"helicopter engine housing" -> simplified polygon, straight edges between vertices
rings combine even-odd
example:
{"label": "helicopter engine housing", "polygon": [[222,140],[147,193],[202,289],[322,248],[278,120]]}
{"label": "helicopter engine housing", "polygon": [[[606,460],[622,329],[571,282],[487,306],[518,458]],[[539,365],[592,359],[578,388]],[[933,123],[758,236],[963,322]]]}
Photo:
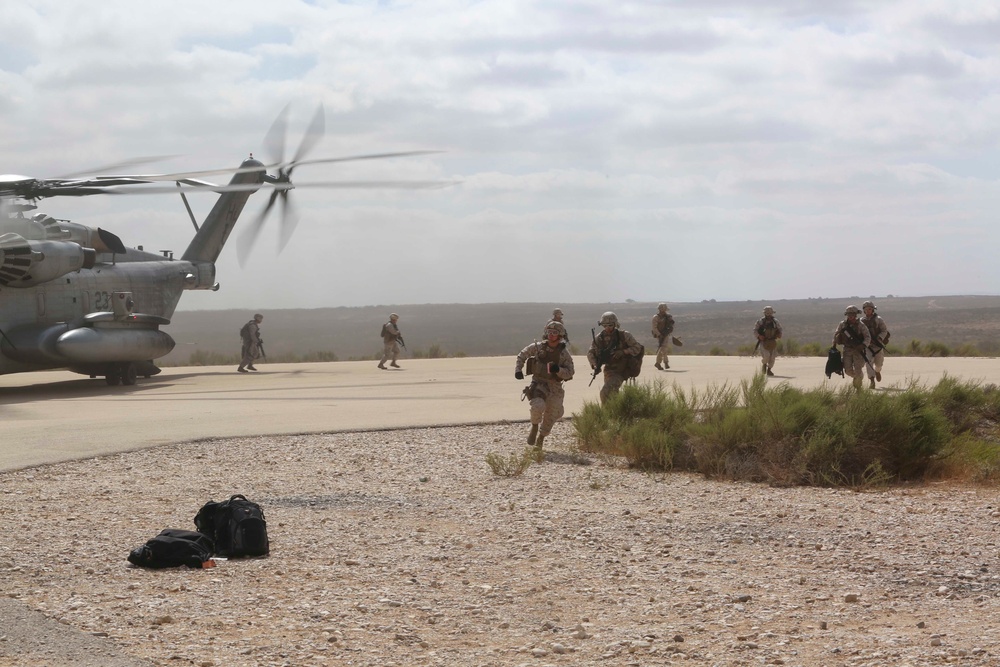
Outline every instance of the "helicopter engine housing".
{"label": "helicopter engine housing", "polygon": [[96,261],[96,250],[67,241],[28,240],[18,234],[8,233],[0,236],[0,284],[16,288],[32,287],[55,279],[66,274],[85,268],[93,268]]}

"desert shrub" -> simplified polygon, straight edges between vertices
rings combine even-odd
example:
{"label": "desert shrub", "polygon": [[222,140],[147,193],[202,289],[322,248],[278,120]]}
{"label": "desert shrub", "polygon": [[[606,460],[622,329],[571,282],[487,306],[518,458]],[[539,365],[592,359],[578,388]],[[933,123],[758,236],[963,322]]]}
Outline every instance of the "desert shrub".
{"label": "desert shrub", "polygon": [[932,341],[927,344],[924,352],[925,356],[936,357],[948,357],[950,353],[948,346],[942,343],[934,341]]}
{"label": "desert shrub", "polygon": [[525,472],[532,463],[538,461],[538,453],[534,448],[526,447],[521,453],[513,453],[506,457],[500,454],[491,452],[486,455],[485,460],[494,475],[500,477],[514,477],[519,476]]}
{"label": "desert shrub", "polygon": [[929,398],[943,413],[949,420],[955,433],[960,433],[971,429],[984,421],[1000,421],[1000,391],[993,385],[981,386],[978,382],[960,381],[946,374],[930,391]]}
{"label": "desert shrub", "polygon": [[197,350],[190,355],[188,363],[185,365],[194,366],[227,365],[239,364],[240,360],[240,356],[233,354],[225,354],[201,350]]}
{"label": "desert shrub", "polygon": [[784,383],[771,387],[760,374],[733,387],[727,385],[687,391],[674,387],[668,392],[660,385],[626,386],[602,406],[589,402],[573,419],[581,449],[626,457],[632,465],[648,468],[693,470],[709,476],[767,482],[780,485],[867,486],[926,478],[943,469],[945,457],[964,462],[965,469],[976,468],[978,478],[995,474],[993,465],[1000,469],[1000,455],[978,443],[975,455],[964,450],[974,446],[955,439],[954,434],[971,426],[955,418],[974,412],[977,424],[1000,417],[1000,390],[944,381],[931,390],[914,385],[899,394],[820,388],[804,391]]}
{"label": "desert shrub", "polygon": [[911,339],[904,349],[903,354],[906,356],[923,356],[923,347],[921,342],[916,339]]}
{"label": "desert shrub", "polygon": [[651,385],[624,385],[620,391],[609,398],[605,405],[589,402],[585,403],[581,411],[572,418],[581,450],[626,457],[633,466],[671,468],[674,451],[683,441],[683,425],[693,420],[693,412],[685,401],[683,391],[676,389],[667,394],[662,383]]}
{"label": "desert shrub", "polygon": [[977,347],[984,356],[996,356],[1000,355],[1000,342],[993,340],[988,340],[984,341],[980,341],[977,345]]}
{"label": "desert shrub", "polygon": [[709,356],[728,356],[728,351],[723,348],[719,346],[713,346],[709,352]]}
{"label": "desert shrub", "polygon": [[823,357],[827,356],[828,346],[823,345],[813,342],[815,343],[809,343],[803,344],[800,350],[800,356],[816,356]]}
{"label": "desert shrub", "polygon": [[1000,480],[1000,441],[997,437],[996,425],[983,437],[970,433],[959,434],[942,453],[929,472],[929,476],[940,479],[959,479],[974,483],[996,483]]}
{"label": "desert shrub", "polygon": [[795,339],[790,338],[786,339],[779,340],[779,353],[789,356],[797,356],[800,354],[801,346]]}
{"label": "desert shrub", "polygon": [[955,347],[951,352],[952,356],[963,357],[978,357],[987,356],[980,351],[973,343],[964,343]]}

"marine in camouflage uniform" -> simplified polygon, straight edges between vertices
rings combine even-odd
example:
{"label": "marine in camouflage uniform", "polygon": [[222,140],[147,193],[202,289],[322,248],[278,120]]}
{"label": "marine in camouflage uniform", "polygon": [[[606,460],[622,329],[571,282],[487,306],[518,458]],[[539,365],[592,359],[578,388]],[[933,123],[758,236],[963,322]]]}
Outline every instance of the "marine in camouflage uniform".
{"label": "marine in camouflage uniform", "polygon": [[[551,321],[557,322],[563,325],[565,332],[565,325],[563,319],[564,315],[562,310],[558,308],[553,310]],[[564,333],[563,337],[566,343],[569,343],[568,337],[568,333]]]}
{"label": "marine in camouflage uniform", "polygon": [[572,379],[575,371],[572,357],[566,348],[564,325],[555,321],[550,321],[546,326],[544,332],[546,340],[542,342],[534,342],[523,348],[517,356],[515,366],[515,379],[524,380],[523,368],[530,359],[529,367],[533,371],[530,385],[524,389],[524,394],[529,399],[531,426],[526,442],[541,451],[544,439],[550,432],[553,426],[564,414],[564,382]]}
{"label": "marine in camouflage uniform", "polygon": [[257,371],[252,362],[262,356],[261,347],[262,343],[259,332],[259,326],[263,319],[263,315],[258,313],[254,315],[253,319],[246,324],[246,334],[241,336],[241,361],[238,367],[238,372],[244,373],[248,371]]}
{"label": "marine in camouflage uniform", "polygon": [[599,363],[603,363],[604,383],[600,392],[600,400],[603,405],[609,396],[619,391],[626,378],[627,356],[635,356],[642,353],[642,347],[630,333],[619,328],[619,322],[615,313],[610,311],[603,314],[599,324],[603,329],[600,335],[596,336],[587,354],[588,360],[592,369],[596,369]]}
{"label": "marine in camouflage uniform", "polygon": [[875,388],[876,381],[881,382],[881,375],[885,354],[885,349],[890,337],[890,333],[884,320],[876,312],[876,305],[871,301],[865,301],[862,307],[864,315],[861,319],[868,329],[871,337],[871,342],[869,349],[872,362],[868,369],[870,388]]}
{"label": "marine in camouflage uniform", "polygon": [[754,334],[757,338],[762,359],[762,371],[768,376],[774,376],[772,371],[776,358],[777,341],[781,338],[783,333],[781,325],[774,316],[775,310],[770,306],[763,308],[763,317],[757,320],[754,326]]}
{"label": "marine in camouflage uniform", "polygon": [[652,336],[658,340],[658,344],[655,365],[658,370],[665,370],[669,369],[668,355],[671,338],[675,323],[674,319],[669,313],[669,309],[666,303],[658,303],[658,313],[652,317]]}
{"label": "marine in camouflage uniform", "polygon": [[384,346],[383,356],[378,365],[379,369],[387,370],[385,365],[386,361],[391,360],[390,365],[395,368],[400,368],[396,362],[400,352],[399,342],[401,339],[401,334],[397,324],[399,317],[397,313],[391,313],[388,322],[384,325],[382,334]]}
{"label": "marine in camouflage uniform", "polygon": [[863,382],[865,365],[867,361],[866,354],[868,348],[871,344],[871,336],[868,328],[858,317],[860,311],[855,305],[850,305],[845,310],[846,319],[841,322],[835,331],[833,339],[833,345],[843,344],[842,359],[845,373],[852,377],[855,388],[861,390]]}

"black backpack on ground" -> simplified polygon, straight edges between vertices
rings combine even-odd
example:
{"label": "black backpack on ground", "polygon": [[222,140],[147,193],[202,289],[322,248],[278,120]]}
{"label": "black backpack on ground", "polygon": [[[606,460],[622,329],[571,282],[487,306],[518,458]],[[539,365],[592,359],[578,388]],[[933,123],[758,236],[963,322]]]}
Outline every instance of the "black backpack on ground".
{"label": "black backpack on ground", "polygon": [[221,557],[263,556],[269,554],[269,545],[264,514],[260,506],[256,503],[249,501],[242,494],[235,494],[228,501],[218,502],[208,502],[200,509],[194,519],[197,529],[214,540],[216,554]]}
{"label": "black backpack on ground", "polygon": [[208,536],[199,532],[180,529],[165,529],[143,545],[132,550],[127,558],[133,565],[156,569],[183,566],[194,568],[202,568],[205,562],[210,560],[214,549],[213,540]]}

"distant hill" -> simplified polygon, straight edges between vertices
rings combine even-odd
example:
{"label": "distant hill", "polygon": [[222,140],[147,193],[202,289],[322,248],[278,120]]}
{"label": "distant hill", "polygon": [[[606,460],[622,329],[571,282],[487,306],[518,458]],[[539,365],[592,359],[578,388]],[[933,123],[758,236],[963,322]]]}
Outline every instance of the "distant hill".
{"label": "distant hill", "polygon": [[[331,352],[341,360],[368,358],[381,352],[380,328],[392,311],[400,315],[399,325],[410,351],[425,354],[435,346],[443,356],[484,356],[513,355],[532,339],[540,339],[543,327],[555,306],[563,309],[571,344],[578,353],[589,348],[591,331],[604,311],[614,310],[624,327],[649,349],[654,344],[649,324],[657,303],[629,302],[609,304],[523,303],[467,304],[434,304],[275,310],[265,311],[261,332],[270,356]],[[670,311],[677,321],[675,333],[686,343],[678,352],[707,355],[714,347],[735,353],[738,347],[753,342],[751,328],[765,305],[774,305],[787,337],[801,343],[828,344],[847,304],[860,305],[867,297],[795,300],[727,302],[670,303]],[[903,347],[911,340],[942,342],[952,348],[969,343],[992,355],[1000,351],[1000,296],[940,296],[932,297],[872,297],[892,332],[892,344]],[[238,329],[253,315],[249,310],[178,311],[167,329],[177,342],[177,348],[161,362],[167,365],[185,364],[195,352],[235,355],[239,347]]]}

